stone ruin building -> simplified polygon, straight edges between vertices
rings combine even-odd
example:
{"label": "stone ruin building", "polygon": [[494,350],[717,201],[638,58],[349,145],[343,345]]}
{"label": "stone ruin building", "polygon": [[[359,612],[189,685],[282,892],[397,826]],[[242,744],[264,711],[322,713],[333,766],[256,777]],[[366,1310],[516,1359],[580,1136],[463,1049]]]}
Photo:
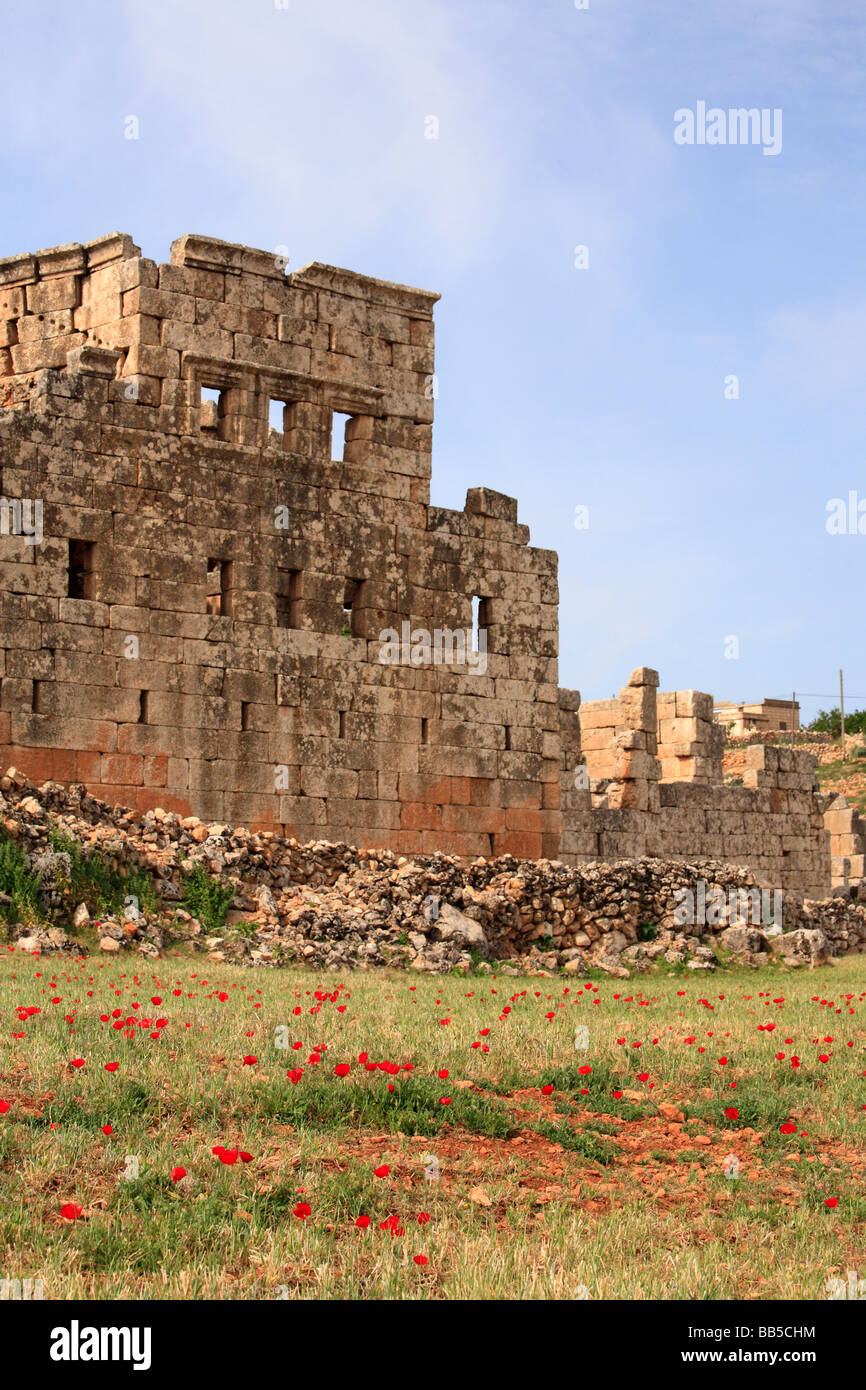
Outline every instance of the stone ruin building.
{"label": "stone ruin building", "polygon": [[168,265],[144,259],[128,235],[115,235],[0,260],[0,768],[13,764],[33,779],[81,783],[106,801],[284,832],[301,840],[335,840],[404,852],[559,859],[569,864],[638,856],[713,857],[754,869],[773,887],[818,896],[862,876],[866,846],[856,813],[819,795],[810,755],[755,746],[742,786],[722,785],[722,730],[712,723],[712,696],[694,692],[659,693],[653,670],[634,671],[617,700],[589,702],[558,686],[557,556],[532,545],[514,500],[480,485],[469,489],[463,511],[430,506],[436,294],[316,263],[290,273],[273,254],[192,234],[174,242]]}

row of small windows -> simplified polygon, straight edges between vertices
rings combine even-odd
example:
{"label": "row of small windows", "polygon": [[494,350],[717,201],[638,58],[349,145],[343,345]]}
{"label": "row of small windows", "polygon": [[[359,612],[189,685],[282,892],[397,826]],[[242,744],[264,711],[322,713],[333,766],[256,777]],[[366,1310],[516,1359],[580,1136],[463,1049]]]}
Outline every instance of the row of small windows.
{"label": "row of small windows", "polygon": [[[223,422],[229,415],[229,398],[226,390],[214,387],[201,387],[200,428],[207,437],[222,438]],[[273,397],[269,399],[268,426],[271,431],[283,436],[290,427],[290,413],[295,402]],[[344,460],[347,438],[347,426],[354,417],[346,412],[332,411],[331,456],[336,459]]]}
{"label": "row of small windows", "polygon": [[[95,598],[96,543],[71,538],[68,543],[67,594],[70,599],[91,600]],[[209,615],[232,617],[234,612],[234,561],[214,557],[207,560],[205,610]],[[292,629],[302,627],[303,574],[301,570],[278,566],[275,597],[276,626]],[[347,578],[343,592],[340,629],[343,636],[367,636],[361,629],[360,612],[365,606],[365,580],[361,578]],[[475,595],[472,600],[471,650],[477,652],[482,648],[482,636],[491,625],[490,599]]]}
{"label": "row of small windows", "polygon": [[[96,557],[96,543],[70,539],[68,543],[67,596],[80,600],[93,600]],[[205,609],[209,615],[233,617],[234,597],[234,561],[210,557],[207,561]],[[277,625],[286,628],[301,627],[302,593],[302,570],[277,567],[276,606]],[[341,633],[348,636],[360,636],[358,614],[363,604],[365,580],[350,577],[345,583],[341,612]]]}

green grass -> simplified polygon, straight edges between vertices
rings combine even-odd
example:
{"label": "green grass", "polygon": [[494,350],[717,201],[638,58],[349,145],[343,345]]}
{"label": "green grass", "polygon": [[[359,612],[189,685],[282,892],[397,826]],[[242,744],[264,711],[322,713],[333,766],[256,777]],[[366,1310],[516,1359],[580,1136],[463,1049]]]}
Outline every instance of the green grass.
{"label": "green grass", "polygon": [[[34,959],[4,950],[0,958],[0,1099],[12,1103],[0,1120],[0,1278],[42,1278],[47,1298],[281,1298],[484,1298],[570,1299],[582,1283],[594,1298],[824,1298],[827,1279],[842,1268],[866,1272],[866,1142],[866,957],[847,958],[831,971],[598,982],[531,977],[471,979],[385,971],[356,974],[242,970],[200,958]],[[223,1165],[210,1150],[218,1144],[250,1151],[252,1162]],[[361,1052],[413,1070],[365,1071]],[[130,1035],[113,1025],[113,1010],[148,1023]],[[740,1179],[726,1180],[722,1160],[733,1151],[740,1157]],[[68,1201],[83,1207],[83,1220],[64,1222],[59,1209]],[[588,1047],[575,1047],[576,1025],[587,1027]],[[778,1124],[790,1118],[798,1132],[782,1136]],[[306,1220],[293,1214],[302,1200],[313,1209]],[[670,1106],[687,1118],[671,1123],[662,1112]],[[297,1087],[286,1076],[295,1066],[305,1069]],[[438,1178],[424,1175],[431,1155],[437,1159]],[[185,1167],[189,1181],[172,1182],[175,1166]],[[394,1214],[401,1234],[379,1229]],[[348,1077],[334,1075],[337,1063],[352,1064]],[[41,1009],[22,1021],[21,1005]]]}

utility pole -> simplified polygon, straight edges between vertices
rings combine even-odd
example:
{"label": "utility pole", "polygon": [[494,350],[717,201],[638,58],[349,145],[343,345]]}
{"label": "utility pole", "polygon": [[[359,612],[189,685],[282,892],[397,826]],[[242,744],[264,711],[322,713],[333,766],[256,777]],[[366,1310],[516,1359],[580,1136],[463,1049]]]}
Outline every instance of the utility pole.
{"label": "utility pole", "polygon": [[845,726],[844,695],[843,672],[841,668],[839,672],[840,692],[841,739],[842,749],[842,757],[844,762],[845,756]]}
{"label": "utility pole", "polygon": [[791,747],[794,748],[795,744],[796,714],[796,693],[795,690],[792,694],[791,721],[791,727],[792,731],[791,738]]}

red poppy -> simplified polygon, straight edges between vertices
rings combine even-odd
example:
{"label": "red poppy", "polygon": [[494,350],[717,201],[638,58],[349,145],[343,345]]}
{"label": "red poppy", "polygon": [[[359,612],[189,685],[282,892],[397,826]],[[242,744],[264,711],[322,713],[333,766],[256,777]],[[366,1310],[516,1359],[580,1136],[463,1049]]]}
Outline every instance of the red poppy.
{"label": "red poppy", "polygon": [[5,1114],[11,1107],[11,1102],[5,1101],[0,1101],[0,1114]]}
{"label": "red poppy", "polygon": [[424,1266],[428,1264],[428,1257],[423,1254],[418,1254],[413,1257],[414,1264],[421,1266]]}
{"label": "red poppy", "polygon": [[390,1166],[382,1164],[374,1170],[374,1175],[380,1178],[386,1177],[390,1172]]}
{"label": "red poppy", "polygon": [[737,1109],[733,1107],[729,1107],[724,1111],[726,1118],[733,1120],[739,1118],[739,1113]]}
{"label": "red poppy", "polygon": [[361,1229],[367,1229],[370,1224],[370,1216],[362,1215],[355,1220],[355,1226]]}
{"label": "red poppy", "polygon": [[299,1202],[293,1209],[293,1214],[300,1219],[305,1219],[311,1215],[311,1209],[310,1205],[304,1202]]}
{"label": "red poppy", "polygon": [[334,1068],[334,1074],[338,1077],[346,1077],[350,1072],[350,1064],[337,1064]]}
{"label": "red poppy", "polygon": [[546,1085],[541,1088],[541,1093],[544,1095],[549,1095],[553,1093],[554,1089],[553,1085]]}
{"label": "red poppy", "polygon": [[82,1208],[74,1203],[67,1203],[60,1208],[60,1213],[63,1218],[70,1221],[81,1218],[83,1214]]}
{"label": "red poppy", "polygon": [[255,1065],[259,1062],[256,1056],[248,1055],[243,1058],[243,1066],[251,1066]]}
{"label": "red poppy", "polygon": [[85,1060],[80,1058],[72,1060],[71,1065],[76,1068],[79,1069],[85,1066]]}
{"label": "red poppy", "polygon": [[118,1068],[119,1064],[116,1062],[111,1062],[106,1064],[104,1069],[109,1072],[115,1072]]}
{"label": "red poppy", "polygon": [[832,1197],[825,1200],[825,1205],[829,1208],[835,1208],[838,1204],[838,1197]]}
{"label": "red poppy", "polygon": [[173,1183],[177,1183],[178,1181],[186,1176],[186,1169],[181,1166],[172,1167],[171,1174],[171,1179]]}
{"label": "red poppy", "polygon": [[102,1127],[102,1132],[109,1137],[112,1133],[112,1128],[111,1124],[107,1124]]}

